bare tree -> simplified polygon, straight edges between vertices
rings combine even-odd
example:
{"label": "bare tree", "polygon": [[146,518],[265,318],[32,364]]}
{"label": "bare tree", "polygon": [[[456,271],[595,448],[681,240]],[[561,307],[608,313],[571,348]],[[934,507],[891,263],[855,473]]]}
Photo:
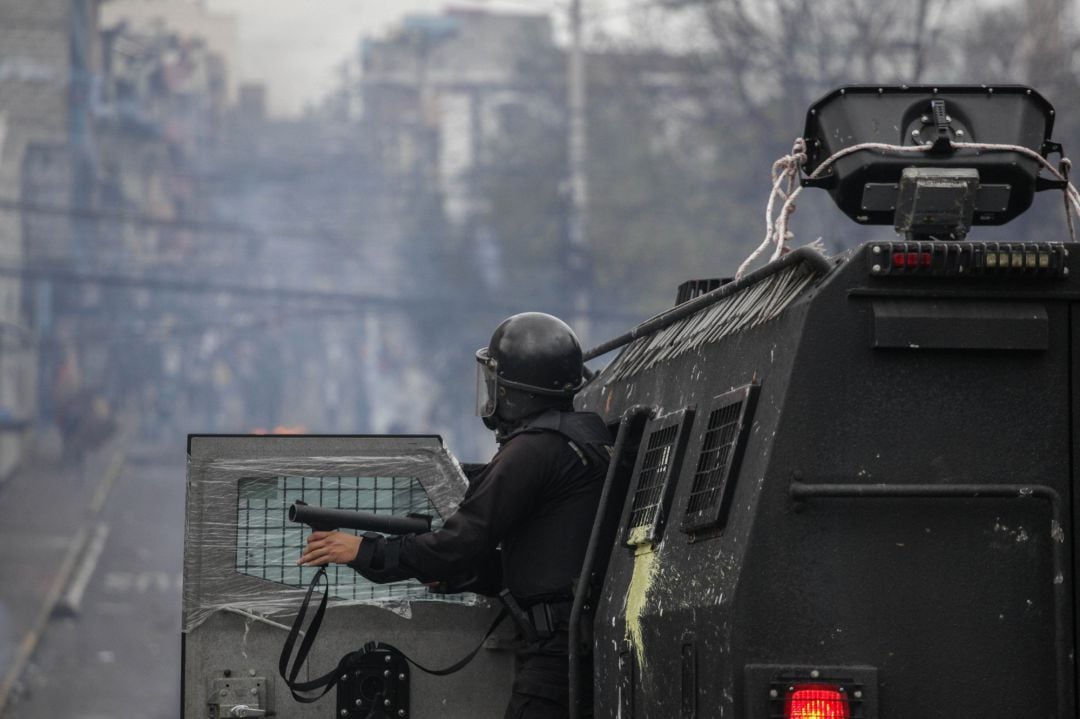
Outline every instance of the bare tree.
{"label": "bare tree", "polygon": [[918,0],[912,3],[885,3],[875,0],[670,0],[660,3],[671,23],[657,40],[675,49],[684,45],[687,28],[694,28],[691,54],[713,80],[702,100],[713,107],[712,120],[735,114],[749,118],[762,129],[774,133],[791,128],[791,118],[801,118],[808,104],[833,86],[862,82],[885,83],[915,83],[923,80],[933,55],[941,53],[940,44],[946,17],[944,0]]}

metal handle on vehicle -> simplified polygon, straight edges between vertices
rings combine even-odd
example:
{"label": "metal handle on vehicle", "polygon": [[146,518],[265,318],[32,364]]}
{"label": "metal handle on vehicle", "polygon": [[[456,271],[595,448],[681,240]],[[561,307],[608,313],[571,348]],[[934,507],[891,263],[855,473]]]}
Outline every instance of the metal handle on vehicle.
{"label": "metal handle on vehicle", "polygon": [[266,710],[262,709],[249,707],[248,705],[236,705],[230,711],[230,717],[259,717],[266,716]]}

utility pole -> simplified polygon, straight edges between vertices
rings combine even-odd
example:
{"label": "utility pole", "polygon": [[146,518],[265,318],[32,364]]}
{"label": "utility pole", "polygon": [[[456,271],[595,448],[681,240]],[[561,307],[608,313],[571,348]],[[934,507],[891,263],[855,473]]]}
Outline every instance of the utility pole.
{"label": "utility pole", "polygon": [[571,321],[584,341],[589,332],[589,316],[591,308],[591,291],[593,282],[592,259],[587,231],[588,223],[588,192],[586,172],[587,141],[586,132],[586,81],[582,31],[582,0],[571,0],[570,7],[571,44],[568,65],[568,93],[569,135],[568,158],[569,163],[568,252],[567,260],[574,316]]}

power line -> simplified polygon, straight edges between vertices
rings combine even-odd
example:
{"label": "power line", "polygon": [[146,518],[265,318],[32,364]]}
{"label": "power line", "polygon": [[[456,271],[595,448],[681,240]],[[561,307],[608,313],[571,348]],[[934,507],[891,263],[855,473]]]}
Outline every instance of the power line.
{"label": "power line", "polygon": [[[0,198],[0,211],[5,211],[50,217],[65,217],[79,220],[100,221],[186,231],[202,235],[230,235],[255,242],[264,243],[274,240],[296,240],[317,243],[337,249],[351,248],[356,245],[324,226],[319,228],[318,234],[280,227],[263,230],[244,224],[212,220],[200,220],[185,218],[162,218],[144,214],[115,210],[83,208],[61,205],[50,205]],[[396,229],[400,226],[393,222],[374,223],[369,221],[364,226],[370,228],[376,225]]]}
{"label": "power line", "polygon": [[[337,313],[326,313],[308,309],[297,311],[284,311],[262,316],[252,316],[249,321],[193,321],[177,324],[154,323],[151,319],[138,320],[120,325],[114,320],[102,325],[88,325],[81,321],[78,329],[62,338],[52,334],[37,337],[29,333],[21,337],[21,345],[10,343],[13,348],[62,346],[68,338],[84,343],[108,344],[121,340],[137,339],[141,345],[159,345],[201,335],[210,331],[218,331],[230,334],[247,333],[258,330],[265,331],[266,326],[302,322],[308,325],[313,322],[311,315],[324,315],[313,321],[337,319]],[[0,332],[0,348],[4,348],[2,331]]]}
{"label": "power line", "polygon": [[[61,267],[26,265],[0,265],[0,276],[15,277],[27,280],[48,280],[76,285],[88,285],[111,288],[142,289],[171,293],[203,295],[223,295],[284,303],[317,303],[318,310],[326,313],[367,309],[413,310],[431,314],[435,308],[442,312],[452,310],[468,314],[503,315],[508,305],[535,309],[536,299],[503,298],[498,304],[449,295],[392,296],[343,290],[332,290],[250,285],[226,282],[161,276],[75,270]],[[641,315],[616,311],[605,311],[591,315],[602,321],[637,322]],[[567,303],[543,302],[550,311],[568,316],[572,309]]]}
{"label": "power line", "polygon": [[[190,218],[164,218],[142,213],[108,209],[82,208],[76,206],[53,204],[45,204],[0,197],[0,211],[16,212],[49,217],[66,217],[75,219],[183,230],[203,234],[221,234],[242,236],[253,240],[284,239],[308,240],[345,246],[351,244],[322,222],[318,233],[301,229],[277,226],[264,229],[249,225],[218,220],[202,220]],[[503,171],[497,175],[501,179],[522,177],[543,179],[558,179],[553,175],[529,171],[525,172]],[[376,194],[388,198],[407,197],[409,193],[404,189],[393,189],[383,188],[379,191],[362,193],[368,197]],[[409,217],[401,217],[400,221],[378,222],[377,225],[397,228],[408,222]],[[364,227],[372,227],[371,219],[364,221]],[[311,215],[311,210],[305,210],[305,214]]]}
{"label": "power line", "polygon": [[183,279],[172,276],[141,275],[109,272],[81,271],[60,267],[25,265],[0,265],[0,276],[17,277],[23,279],[41,279],[73,284],[132,289],[144,289],[191,294],[220,294],[261,299],[296,301],[314,301],[328,303],[340,303],[352,306],[373,306],[396,307],[424,306],[431,301],[405,297],[394,297],[348,291],[250,285],[209,280]]}
{"label": "power line", "polygon": [[[138,213],[117,210],[82,208],[70,206],[40,204],[0,197],[0,210],[23,212],[30,214],[71,217],[80,219],[101,220],[173,229],[183,229],[197,232],[233,234],[257,237],[260,233],[255,228],[235,223],[209,220],[201,220],[182,218],[164,218]],[[300,233],[281,231],[281,236],[302,237]]]}

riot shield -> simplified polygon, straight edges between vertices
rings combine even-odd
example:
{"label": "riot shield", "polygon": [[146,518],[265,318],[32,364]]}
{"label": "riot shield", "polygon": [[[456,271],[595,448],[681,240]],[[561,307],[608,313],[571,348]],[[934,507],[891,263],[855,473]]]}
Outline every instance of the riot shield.
{"label": "riot shield", "polygon": [[[194,435],[189,437],[183,605],[182,717],[277,716],[292,719],[394,717],[499,717],[508,701],[513,669],[509,622],[486,640],[472,663],[447,676],[431,676],[409,665],[406,656],[431,669],[451,665],[480,643],[499,608],[475,595],[438,595],[414,581],[375,585],[342,564],[327,567],[328,603],[323,622],[297,682],[310,681],[337,668],[345,668],[332,691],[313,703],[297,702],[279,673],[280,653],[316,570],[295,565],[310,528],[289,521],[288,509],[297,500],[316,506],[388,515],[427,514],[436,528],[453,511],[467,484],[459,466],[436,436],[248,436]],[[312,595],[309,618],[323,595],[320,587]]]}

